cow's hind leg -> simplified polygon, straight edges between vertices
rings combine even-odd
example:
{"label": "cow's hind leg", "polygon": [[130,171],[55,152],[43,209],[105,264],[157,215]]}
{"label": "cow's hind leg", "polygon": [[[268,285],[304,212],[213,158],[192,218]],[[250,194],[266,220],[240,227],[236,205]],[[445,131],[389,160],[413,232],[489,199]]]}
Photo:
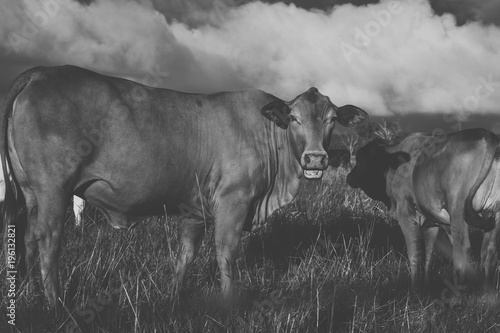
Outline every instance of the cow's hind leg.
{"label": "cow's hind leg", "polygon": [[403,233],[405,239],[410,267],[412,290],[418,290],[421,286],[422,277],[421,271],[423,252],[422,231],[417,219],[409,213],[409,209],[405,202],[398,206],[397,215],[397,219]]}
{"label": "cow's hind leg", "polygon": [[34,230],[34,235],[39,249],[42,280],[46,297],[47,297],[50,306],[55,306],[59,293],[58,264],[58,258],[66,211],[67,203],[66,196],[63,191],[48,190],[37,193],[38,211],[38,218]]}
{"label": "cow's hind leg", "polygon": [[484,284],[486,289],[491,289],[495,288],[496,283],[495,278],[495,274],[497,270],[498,257],[497,244],[500,240],[500,213],[496,213],[496,227],[492,230],[490,232],[484,233],[482,246],[481,253],[481,262],[484,272]]}
{"label": "cow's hind leg", "polygon": [[458,284],[461,285],[473,282],[476,280],[476,273],[474,268],[471,263],[471,248],[469,234],[469,227],[463,217],[463,209],[459,210],[457,209],[451,216],[451,232],[452,254],[453,263]]}
{"label": "cow's hind leg", "polygon": [[405,239],[407,248],[407,252],[410,265],[411,281],[413,290],[418,290],[421,286],[422,278],[421,269],[423,253],[422,248],[422,240],[420,227],[418,225],[414,225],[411,221],[405,221],[402,223],[400,223]]}
{"label": "cow's hind leg", "polygon": [[425,288],[429,289],[431,285],[431,271],[432,261],[437,238],[439,231],[439,227],[429,227],[424,229],[425,258],[424,273]]}
{"label": "cow's hind leg", "polygon": [[181,290],[182,286],[188,266],[192,263],[202,242],[205,232],[205,222],[201,220],[193,218],[185,218],[182,222],[181,229],[179,235],[179,244],[176,268],[174,279],[174,284],[177,293]]}
{"label": "cow's hind leg", "polygon": [[27,217],[27,224],[26,231],[24,236],[24,240],[26,248],[26,252],[25,263],[28,275],[28,288],[33,289],[35,280],[34,275],[35,275],[35,271],[34,267],[36,258],[36,253],[38,249],[37,241],[35,235],[35,230],[37,222],[37,202],[36,197],[33,191],[29,188],[23,188],[22,191],[24,195],[26,203]]}

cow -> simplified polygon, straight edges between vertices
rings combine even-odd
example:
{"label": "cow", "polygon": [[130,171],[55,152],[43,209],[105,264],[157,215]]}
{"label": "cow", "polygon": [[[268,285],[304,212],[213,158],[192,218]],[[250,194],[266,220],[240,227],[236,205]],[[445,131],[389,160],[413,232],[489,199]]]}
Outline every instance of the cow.
{"label": "cow", "polygon": [[459,283],[470,282],[475,275],[470,258],[469,224],[485,231],[481,256],[482,265],[485,275],[485,284],[490,287],[493,283],[497,258],[497,246],[499,231],[500,206],[498,204],[500,197],[497,174],[500,169],[498,165],[498,139],[494,134],[482,129],[472,129],[453,133],[448,135],[431,135],[420,133],[411,134],[397,144],[388,144],[379,139],[373,140],[360,149],[356,155],[356,165],[347,177],[347,183],[354,188],[360,188],[371,198],[382,202],[386,205],[391,215],[397,219],[405,238],[410,265],[412,286],[416,289],[421,288],[422,277],[421,266],[423,262],[424,286],[429,286],[432,257],[440,227],[444,229],[450,240],[453,248],[452,258],[456,275]]}
{"label": "cow", "polygon": [[333,169],[340,168],[338,167],[346,168],[350,166],[350,154],[348,150],[344,149],[330,149],[328,150],[327,150],[329,165]]}
{"label": "cow", "polygon": [[219,267],[222,295],[230,297],[232,289],[232,267],[242,231],[261,223],[276,209],[290,202],[297,193],[300,179],[320,179],[328,164],[327,154],[323,147],[329,143],[336,122],[348,127],[368,119],[367,113],[353,105],[337,106],[313,87],[288,102],[256,89],[208,94],[193,94],[146,86],[129,80],[107,76],[73,66],[56,67],[38,67],[22,73],[14,82],[8,96],[2,127],[2,163],[8,165],[13,179],[6,188],[5,214],[10,222],[24,199],[27,213],[25,264],[31,268],[36,248],[39,253],[44,292],[50,306],[55,305],[59,289],[57,265],[66,204],[73,194],[100,209],[114,228],[130,228],[140,217],[161,214],[166,210],[168,214],[182,214],[183,220],[179,235],[179,250],[175,273],[175,283],[178,290],[182,285],[187,267],[193,260],[204,235],[205,223],[214,223],[216,258]]}

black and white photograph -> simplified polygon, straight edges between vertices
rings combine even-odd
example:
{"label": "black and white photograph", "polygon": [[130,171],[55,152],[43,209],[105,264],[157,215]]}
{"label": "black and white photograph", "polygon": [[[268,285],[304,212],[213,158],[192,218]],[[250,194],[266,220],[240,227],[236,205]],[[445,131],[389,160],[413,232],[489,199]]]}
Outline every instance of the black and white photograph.
{"label": "black and white photograph", "polygon": [[157,333],[397,333],[500,333],[500,0],[0,0],[0,304],[0,332],[11,333]]}

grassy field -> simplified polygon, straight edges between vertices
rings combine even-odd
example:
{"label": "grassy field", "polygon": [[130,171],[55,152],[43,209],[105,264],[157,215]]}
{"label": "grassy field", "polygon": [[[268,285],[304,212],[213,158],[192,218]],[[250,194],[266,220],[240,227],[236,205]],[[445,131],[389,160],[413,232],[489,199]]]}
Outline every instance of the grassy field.
{"label": "grassy field", "polygon": [[[84,229],[74,227],[72,215],[68,215],[60,263],[60,273],[65,307],[58,313],[45,309],[41,291],[29,292],[23,283],[17,297],[17,330],[7,323],[7,316],[1,313],[0,332],[308,332],[500,332],[500,303],[498,294],[486,295],[453,284],[451,263],[445,254],[450,248],[444,239],[434,269],[435,280],[433,289],[424,294],[409,292],[409,270],[403,237],[398,225],[386,215],[384,207],[347,186],[344,181],[347,170],[328,171],[322,182],[303,183],[297,200],[272,215],[264,229],[243,236],[236,268],[237,282],[240,295],[238,304],[225,309],[218,300],[218,274],[213,243],[213,234],[210,230],[195,262],[190,269],[185,288],[178,303],[174,296],[171,282],[177,247],[176,233],[180,221],[178,217],[157,217],[148,219],[129,232],[113,230],[94,210],[87,211]],[[4,277],[1,283],[3,312],[6,306],[6,282]],[[480,235],[473,234],[476,253]],[[0,275],[5,276],[5,262],[1,263]]]}

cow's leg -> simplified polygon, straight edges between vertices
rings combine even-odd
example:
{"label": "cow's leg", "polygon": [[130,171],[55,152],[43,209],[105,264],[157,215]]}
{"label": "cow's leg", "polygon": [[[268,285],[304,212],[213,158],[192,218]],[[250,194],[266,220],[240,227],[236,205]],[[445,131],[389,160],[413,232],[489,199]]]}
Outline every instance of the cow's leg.
{"label": "cow's leg", "polygon": [[180,291],[184,280],[187,268],[193,261],[202,242],[205,232],[205,222],[201,220],[193,218],[185,218],[182,222],[179,238],[179,244],[176,269],[174,279],[174,285],[176,289],[176,293]]}
{"label": "cow's leg", "polygon": [[430,287],[431,272],[431,268],[434,250],[435,249],[436,241],[439,231],[439,227],[430,227],[424,229],[425,256],[424,275],[425,287],[428,288]]}
{"label": "cow's leg", "polygon": [[465,284],[472,281],[475,275],[474,269],[471,263],[471,256],[470,258],[471,248],[469,234],[469,227],[463,217],[463,205],[461,210],[457,209],[454,213],[450,214],[451,218],[450,222],[451,232],[452,256],[454,268],[457,280],[456,282],[460,285]]}
{"label": "cow's leg", "polygon": [[76,196],[73,196],[73,208],[75,220],[75,225],[80,227],[83,216],[83,210],[85,205],[85,201],[82,199]]}
{"label": "cow's leg", "polygon": [[410,265],[411,281],[413,290],[417,290],[421,285],[421,269],[423,252],[422,243],[422,231],[417,217],[412,213],[413,209],[411,209],[413,203],[407,200],[401,200],[396,212],[396,217],[404,235],[406,244],[408,257]]}
{"label": "cow's leg", "polygon": [[24,240],[26,248],[26,254],[25,263],[28,275],[28,288],[32,289],[35,280],[34,275],[35,275],[34,266],[36,258],[35,256],[38,249],[37,241],[35,235],[35,230],[37,222],[37,201],[35,195],[31,189],[23,189],[23,194],[25,198],[26,203],[27,217],[27,226],[26,231],[24,236]]}
{"label": "cow's leg", "polygon": [[419,225],[415,219],[407,216],[403,218],[398,218],[399,223],[405,238],[407,248],[407,252],[410,265],[411,280],[412,284],[412,289],[414,290],[418,289],[421,285],[421,269],[423,252],[422,249],[422,238],[421,229]]}
{"label": "cow's leg", "polygon": [[495,287],[495,274],[497,266],[498,260],[497,244],[500,240],[500,213],[497,213],[496,218],[496,227],[492,230],[490,232],[484,233],[482,246],[481,253],[481,262],[484,272],[484,284],[486,289],[491,289]]}
{"label": "cow's leg", "polygon": [[66,201],[63,192],[54,192],[44,191],[37,195],[38,207],[38,219],[34,229],[34,234],[37,241],[40,257],[41,274],[45,293],[50,306],[55,306],[59,292],[58,265],[58,258],[60,247],[60,242],[62,235],[66,210]]}
{"label": "cow's leg", "polygon": [[220,277],[222,293],[226,300],[231,299],[233,294],[232,280],[233,274],[233,265],[237,254],[238,246],[245,221],[247,219],[249,206],[249,200],[245,200],[242,196],[235,195],[226,197],[228,198],[220,202],[222,203],[217,212],[215,219],[215,235],[216,255],[217,261],[220,271]]}

